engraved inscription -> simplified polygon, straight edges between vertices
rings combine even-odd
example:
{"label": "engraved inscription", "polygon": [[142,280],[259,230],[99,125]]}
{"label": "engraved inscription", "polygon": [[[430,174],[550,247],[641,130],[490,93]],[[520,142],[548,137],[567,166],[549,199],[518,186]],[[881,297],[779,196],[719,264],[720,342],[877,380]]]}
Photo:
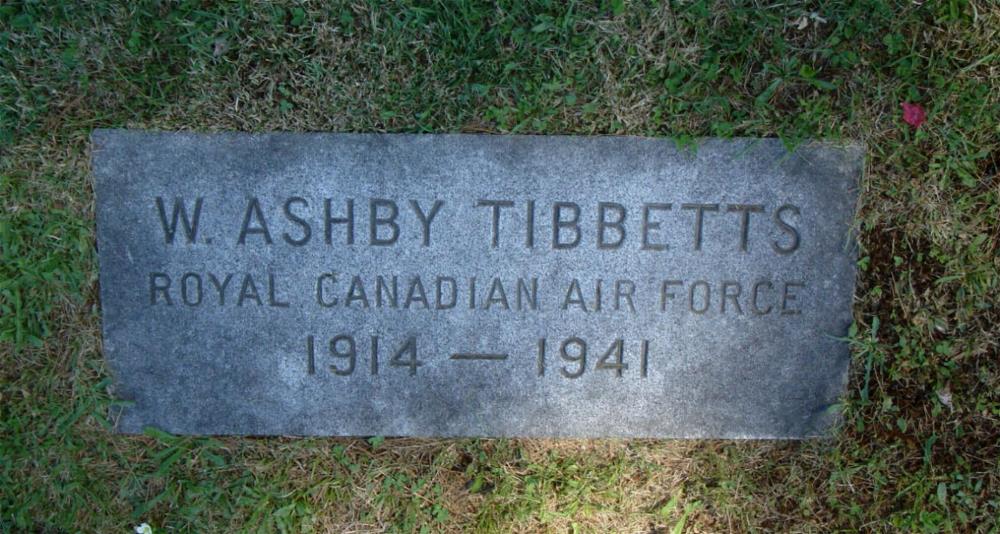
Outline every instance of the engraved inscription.
{"label": "engraved inscription", "polygon": [[[564,377],[570,379],[580,378],[587,371],[588,361],[588,342],[576,336],[570,336],[558,342],[558,357],[564,362],[559,368],[559,373]],[[630,368],[625,359],[626,341],[622,339],[616,339],[611,341],[593,366],[593,371],[611,370],[616,378],[622,378],[624,371]],[[548,338],[541,338],[537,340],[536,369],[538,376],[545,376],[546,372],[548,355],[547,348],[550,344]],[[641,340],[638,345],[639,375],[642,379],[648,377],[648,365],[650,346],[649,340]]]}
{"label": "engraved inscription", "polygon": [[[328,366],[330,372],[338,376],[348,376],[354,374],[359,354],[358,346],[353,335],[347,334],[339,334],[330,338],[326,344],[327,350],[325,356],[329,358],[331,362]],[[393,353],[389,361],[390,367],[407,367],[409,376],[416,376],[417,368],[425,363],[418,358],[417,340],[415,336],[409,336],[404,339]],[[307,374],[312,375],[316,374],[317,366],[317,338],[313,335],[307,335],[306,340],[306,366]],[[367,355],[370,361],[369,370],[371,375],[379,375],[379,364],[380,336],[370,336],[370,350]]]}
{"label": "engraved inscription", "polygon": [[[760,245],[779,255],[789,255],[800,249],[802,236],[800,227],[806,216],[800,207],[792,203],[648,202],[633,204],[608,199],[587,203],[563,200],[547,202],[532,198],[520,199],[477,198],[467,203],[447,202],[443,199],[337,198],[315,198],[300,192],[274,201],[254,196],[246,198],[240,220],[232,222],[233,229],[212,229],[232,232],[236,244],[302,247],[364,244],[373,247],[434,246],[434,236],[449,229],[444,225],[459,223],[470,229],[479,227],[472,222],[486,215],[484,242],[489,248],[533,248],[541,237],[552,250],[572,250],[583,246],[597,251],[638,250],[663,253],[673,248],[694,251],[710,250],[747,252]],[[199,196],[193,198],[156,196],[151,204],[166,245],[209,245],[209,240],[197,241],[200,230],[204,234],[203,219],[222,199]],[[671,227],[689,227],[687,239],[669,242],[664,237]],[[729,237],[709,243],[709,230],[723,230]],[[548,231],[543,237],[538,230],[538,216],[548,216]]]}
{"label": "engraved inscription", "polygon": [[[701,254],[745,254],[758,249],[785,258],[803,247],[805,212],[790,202],[711,202],[674,199],[638,203],[606,199],[589,202],[527,198],[480,197],[464,202],[439,198],[315,197],[299,191],[279,199],[248,196],[231,228],[234,244],[246,247],[369,247],[431,250],[455,240],[447,232],[484,232],[471,242],[501,253],[545,245],[553,254],[588,247],[598,254],[626,250],[662,254],[666,261],[681,250]],[[282,309],[306,306],[319,310],[398,311],[433,314],[468,313],[519,316],[556,310],[567,315],[622,317],[652,314],[713,319],[726,316],[772,321],[795,317],[812,304],[810,285],[805,279],[745,278],[720,272],[716,278],[690,277],[679,271],[657,279],[570,275],[543,278],[529,272],[521,275],[453,272],[352,272],[333,269],[319,273],[254,271],[210,272],[160,270],[147,273],[147,301],[150,306],[198,309],[209,307]],[[366,337],[343,332],[329,337],[305,336],[306,373],[350,378],[364,367],[372,377],[396,368],[412,378],[433,354],[422,354],[415,334]],[[606,373],[615,378],[650,376],[651,340],[593,339],[571,335],[556,339],[540,338],[534,342],[536,375],[578,380],[588,373]],[[211,214],[219,199],[207,195],[171,197],[162,195],[151,198],[152,215],[167,247],[210,247],[208,234],[224,244],[226,231]],[[465,351],[457,347],[439,356],[457,362],[491,362],[500,366],[518,365],[528,347],[506,346],[495,352]],[[311,296],[289,289],[302,287],[302,279],[310,280]]]}

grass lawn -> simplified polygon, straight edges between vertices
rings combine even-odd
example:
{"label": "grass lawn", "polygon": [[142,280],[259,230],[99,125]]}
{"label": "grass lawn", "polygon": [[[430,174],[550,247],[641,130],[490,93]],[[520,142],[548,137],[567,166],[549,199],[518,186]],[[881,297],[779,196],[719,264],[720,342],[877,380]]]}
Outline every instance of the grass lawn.
{"label": "grass lawn", "polygon": [[[0,532],[128,532],[144,521],[158,532],[460,531],[644,532],[793,531],[1000,532],[1000,4],[994,0],[691,1],[486,1],[213,2],[5,1],[0,7]],[[110,375],[101,353],[89,133],[98,126],[178,130],[456,132],[670,136],[780,136],[791,144],[805,138],[856,139],[868,147],[857,222],[862,248],[851,341],[854,357],[842,428],[829,440],[805,442],[212,438],[113,435],[108,427]],[[903,121],[902,102],[924,107],[927,121],[915,128]]]}

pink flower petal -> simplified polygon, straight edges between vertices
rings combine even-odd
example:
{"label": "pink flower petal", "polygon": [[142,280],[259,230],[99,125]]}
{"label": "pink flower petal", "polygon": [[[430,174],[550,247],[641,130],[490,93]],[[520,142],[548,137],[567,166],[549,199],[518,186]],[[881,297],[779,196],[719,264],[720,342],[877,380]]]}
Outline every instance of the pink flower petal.
{"label": "pink flower petal", "polygon": [[912,127],[917,128],[926,121],[926,111],[918,104],[903,102],[901,105],[903,109],[903,120]]}

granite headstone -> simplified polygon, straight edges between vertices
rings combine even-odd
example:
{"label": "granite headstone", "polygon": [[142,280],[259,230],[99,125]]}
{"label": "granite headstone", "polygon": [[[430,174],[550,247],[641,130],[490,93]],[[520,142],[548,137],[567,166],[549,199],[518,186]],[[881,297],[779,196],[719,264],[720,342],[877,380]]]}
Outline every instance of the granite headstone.
{"label": "granite headstone", "polygon": [[672,140],[626,137],[245,133],[209,134],[98,130],[92,134],[104,347],[124,409],[114,416],[118,431],[135,434],[148,425],[180,434],[800,438],[826,434],[837,419],[837,400],[844,390],[850,354],[844,337],[852,318],[856,255],[851,230],[864,151],[857,146],[810,142],[790,152],[776,139],[705,140],[681,149]]}

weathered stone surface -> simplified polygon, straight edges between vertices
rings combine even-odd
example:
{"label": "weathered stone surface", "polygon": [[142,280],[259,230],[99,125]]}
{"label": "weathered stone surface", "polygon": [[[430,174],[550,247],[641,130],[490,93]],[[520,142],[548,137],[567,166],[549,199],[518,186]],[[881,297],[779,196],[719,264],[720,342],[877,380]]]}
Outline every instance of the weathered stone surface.
{"label": "weathered stone surface", "polygon": [[105,349],[115,377],[117,397],[132,402],[117,419],[120,432],[140,432],[147,424],[175,433],[216,434],[798,438],[825,434],[836,419],[834,406],[843,390],[850,357],[845,343],[855,280],[855,253],[850,232],[863,150],[812,143],[789,155],[778,140],[706,140],[695,151],[677,149],[670,140],[618,137],[302,134],[203,134],[100,130],[92,135]]}

